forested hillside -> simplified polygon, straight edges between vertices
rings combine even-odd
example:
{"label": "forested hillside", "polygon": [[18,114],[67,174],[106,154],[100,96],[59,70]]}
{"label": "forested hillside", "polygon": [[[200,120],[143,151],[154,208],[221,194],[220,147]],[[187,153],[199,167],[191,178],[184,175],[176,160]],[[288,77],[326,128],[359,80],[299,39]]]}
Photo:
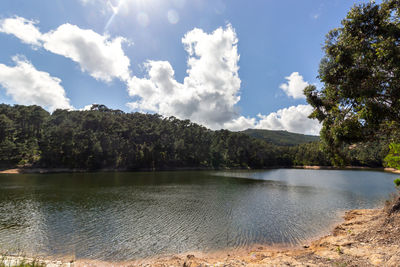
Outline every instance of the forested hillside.
{"label": "forested hillside", "polygon": [[[320,150],[318,142],[307,143],[295,146],[280,146],[255,138],[243,133],[224,130],[213,131],[187,120],[180,120],[174,117],[165,118],[155,114],[130,113],[109,109],[103,105],[94,105],[90,111],[77,111],[57,110],[51,114],[38,106],[7,105],[0,104],[0,165],[2,169],[17,167],[70,168],[94,170],[107,168],[125,170],[191,168],[263,168],[279,166],[308,165],[330,165],[330,161]],[[372,151],[360,146],[345,150],[354,165],[382,166],[382,150],[386,150],[381,146],[374,146]]]}
{"label": "forested hillside", "polygon": [[248,129],[242,132],[251,136],[255,138],[261,139],[270,143],[277,145],[288,146],[292,146],[312,142],[319,141],[319,136],[306,135],[279,130],[274,130],[254,129]]}

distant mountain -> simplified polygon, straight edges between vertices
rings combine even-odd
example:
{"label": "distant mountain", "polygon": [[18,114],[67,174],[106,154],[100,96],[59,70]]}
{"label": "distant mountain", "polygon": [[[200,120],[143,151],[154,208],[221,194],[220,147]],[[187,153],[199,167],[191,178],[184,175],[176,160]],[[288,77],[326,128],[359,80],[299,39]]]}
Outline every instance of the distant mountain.
{"label": "distant mountain", "polygon": [[241,132],[255,138],[264,140],[268,142],[276,145],[291,146],[297,145],[299,144],[312,142],[320,140],[319,136],[306,135],[284,131],[269,130],[251,129],[246,130]]}

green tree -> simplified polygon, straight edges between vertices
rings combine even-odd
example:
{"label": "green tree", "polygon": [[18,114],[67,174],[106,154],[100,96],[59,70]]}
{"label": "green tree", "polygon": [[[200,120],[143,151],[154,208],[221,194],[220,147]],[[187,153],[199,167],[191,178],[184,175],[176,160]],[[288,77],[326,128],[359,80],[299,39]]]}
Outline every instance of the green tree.
{"label": "green tree", "polygon": [[342,22],[342,26],[329,32],[324,48],[325,55],[320,64],[319,77],[324,86],[320,91],[312,85],[305,88],[306,100],[315,108],[310,118],[315,118],[322,122],[321,138],[325,149],[329,153],[335,164],[344,164],[343,145],[372,140],[377,136],[387,135],[393,142],[397,139],[400,120],[400,2],[396,0],[386,0],[379,4],[372,2],[354,6]]}
{"label": "green tree", "polygon": [[[390,149],[389,153],[385,159],[389,167],[394,167],[392,168],[400,169],[400,144],[390,144]],[[397,201],[395,201],[389,212],[391,213],[400,211],[400,195],[398,195]],[[394,179],[394,183],[400,194],[400,178]]]}
{"label": "green tree", "polygon": [[385,162],[386,162],[388,166],[393,168],[400,169],[400,144],[391,143],[389,147],[390,149],[388,154],[385,158]]}

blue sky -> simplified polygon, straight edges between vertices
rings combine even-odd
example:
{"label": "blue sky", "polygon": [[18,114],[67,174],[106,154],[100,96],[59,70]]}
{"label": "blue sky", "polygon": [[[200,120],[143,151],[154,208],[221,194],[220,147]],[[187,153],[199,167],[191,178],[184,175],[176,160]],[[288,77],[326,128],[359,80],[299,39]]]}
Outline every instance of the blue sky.
{"label": "blue sky", "polygon": [[166,116],[176,116],[182,119],[190,119],[213,129],[227,128],[233,130],[252,128],[285,130],[317,135],[321,125],[307,118],[310,108],[300,93],[304,85],[317,83],[318,64],[323,54],[322,48],[325,37],[329,30],[340,26],[340,22],[354,4],[367,1],[329,0],[284,0],[280,1],[196,0],[42,0],[38,1],[4,0],[0,2],[0,103],[37,104],[51,111],[57,108],[81,109],[93,103],[100,103],[112,108],[127,111],[156,112]]}

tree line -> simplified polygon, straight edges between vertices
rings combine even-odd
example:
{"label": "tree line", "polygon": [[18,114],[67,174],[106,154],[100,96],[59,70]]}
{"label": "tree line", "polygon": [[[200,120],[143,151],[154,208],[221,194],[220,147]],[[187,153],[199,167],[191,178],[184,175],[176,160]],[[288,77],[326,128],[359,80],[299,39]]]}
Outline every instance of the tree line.
{"label": "tree line", "polygon": [[[250,136],[246,134],[224,130],[213,131],[187,120],[180,120],[174,117],[165,118],[157,114],[125,113],[119,110],[110,109],[103,105],[93,105],[90,111],[79,111],[57,110],[51,114],[38,106],[29,106],[0,104],[0,167],[4,169],[17,167],[67,168],[92,170],[105,169],[138,170],[144,169],[155,170],[182,168],[264,168],[282,166],[307,165],[331,165],[330,161],[322,151],[319,142],[314,142],[293,146],[276,145]],[[347,153],[352,156],[354,165],[381,166],[385,152],[381,156],[380,146],[373,146],[373,153],[362,147],[347,149]]]}

